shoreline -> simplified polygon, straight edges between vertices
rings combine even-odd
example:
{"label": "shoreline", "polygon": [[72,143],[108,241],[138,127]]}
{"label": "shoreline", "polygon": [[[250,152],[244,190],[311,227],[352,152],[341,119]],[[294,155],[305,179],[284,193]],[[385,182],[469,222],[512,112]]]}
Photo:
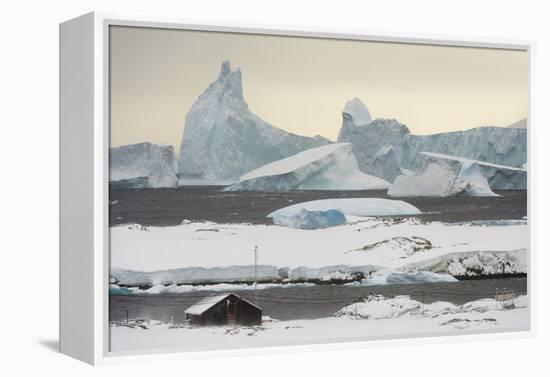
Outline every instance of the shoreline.
{"label": "shoreline", "polygon": [[[283,288],[288,287],[299,288],[330,286],[348,286],[352,288],[360,287],[364,288],[391,287],[398,287],[406,285],[413,285],[412,283],[378,284],[369,285],[353,284],[354,283],[361,283],[361,280],[336,280],[326,281],[318,279],[301,280],[281,282],[272,280],[266,281],[258,281],[257,285],[269,285],[269,287],[262,287],[259,289]],[[231,291],[230,286],[234,286],[236,290],[243,290],[243,286],[249,287],[249,290],[253,291],[254,283],[249,281],[221,281],[219,282],[206,282],[178,283],[168,284],[164,283],[158,284],[142,284],[138,285],[116,284],[118,287],[128,289],[137,289],[145,291],[157,286],[163,285],[165,287],[175,286],[180,287],[187,286],[196,288],[200,287],[202,291],[211,291],[206,287],[213,287],[221,285],[227,286],[227,289],[221,289],[218,291]],[[499,280],[527,278],[528,273],[513,273],[511,274],[494,274],[474,276],[453,276],[458,282],[436,282],[414,283],[416,285],[429,287],[431,285],[444,283],[453,284],[463,281],[492,280]],[[132,293],[131,296],[148,295],[152,293]],[[114,296],[127,296],[123,294],[108,293]],[[167,294],[175,294],[173,293],[164,293]]]}

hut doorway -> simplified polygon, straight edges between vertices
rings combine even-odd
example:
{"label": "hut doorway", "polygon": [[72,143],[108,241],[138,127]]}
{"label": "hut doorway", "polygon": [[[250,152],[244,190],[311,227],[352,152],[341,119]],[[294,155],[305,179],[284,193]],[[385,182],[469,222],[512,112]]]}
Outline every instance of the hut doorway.
{"label": "hut doorway", "polygon": [[237,302],[232,302],[232,301],[228,299],[227,302],[227,324],[230,325],[236,325],[237,323]]}

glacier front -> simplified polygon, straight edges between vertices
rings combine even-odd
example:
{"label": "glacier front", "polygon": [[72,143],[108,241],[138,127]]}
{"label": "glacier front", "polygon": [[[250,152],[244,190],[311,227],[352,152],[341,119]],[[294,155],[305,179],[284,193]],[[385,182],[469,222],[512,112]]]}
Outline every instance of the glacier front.
{"label": "glacier front", "polygon": [[177,185],[178,179],[176,172],[174,154],[174,148],[170,145],[158,145],[147,142],[110,148],[109,153],[109,182],[111,187],[118,188],[152,188],[173,187]]}
{"label": "glacier front", "polygon": [[291,156],[265,165],[242,176],[238,182],[225,188],[226,191],[285,191],[297,189],[312,190],[352,190],[385,189],[389,187],[389,183],[384,180],[364,173],[359,170],[356,159],[352,152],[352,146],[348,143],[334,143],[323,146],[309,149]]}
{"label": "glacier front", "polygon": [[313,137],[300,136],[284,131],[269,124],[250,111],[243,95],[241,72],[239,68],[233,72],[227,60],[222,65],[219,75],[198,98],[192,106],[186,117],[179,157],[179,172],[181,176],[198,178],[205,180],[237,180],[240,176],[265,164],[290,156],[306,149],[327,144],[328,140],[319,136]]}

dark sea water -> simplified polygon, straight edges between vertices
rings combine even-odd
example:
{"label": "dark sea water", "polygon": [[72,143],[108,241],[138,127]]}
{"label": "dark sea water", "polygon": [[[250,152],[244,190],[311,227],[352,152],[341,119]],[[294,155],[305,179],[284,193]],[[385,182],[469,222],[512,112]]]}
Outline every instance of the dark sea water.
{"label": "dark sea water", "polygon": [[[300,191],[278,192],[222,192],[220,186],[189,186],[167,189],[110,189],[110,226],[129,223],[136,223],[146,226],[163,226],[178,225],[185,219],[196,221],[210,221],[220,223],[241,223],[268,224],[272,221],[266,218],[267,214],[277,209],[297,203],[316,199],[372,197],[395,199],[388,197],[384,191]],[[420,218],[430,221],[459,222],[475,220],[520,219],[527,214],[527,191],[498,191],[499,197],[404,198],[399,198],[419,208],[423,213]]]}
{"label": "dark sea water", "polygon": [[[507,278],[501,279],[473,280],[450,283],[443,283],[358,287],[339,285],[264,289],[258,290],[256,295],[250,290],[234,292],[261,307],[264,314],[280,320],[311,319],[330,317],[338,310],[369,294],[381,294],[388,298],[398,295],[410,295],[413,299],[426,303],[437,301],[446,301],[458,305],[478,299],[494,297],[496,289],[510,289],[515,291],[516,295],[525,294],[527,290],[527,278]],[[175,323],[184,323],[185,316],[184,311],[196,302],[209,295],[222,293],[210,291],[193,292],[168,295],[110,296],[109,312],[111,321],[125,321],[127,311],[130,319],[153,319],[168,322],[173,318]]]}
{"label": "dark sea water", "polygon": [[[267,214],[277,209],[297,203],[316,199],[372,197],[389,198],[384,191],[317,191],[265,192],[221,192],[222,187],[206,186],[190,186],[170,189],[110,189],[110,226],[134,222],[146,226],[167,226],[180,224],[184,219],[222,223],[241,223],[268,224],[272,221],[266,218]],[[497,279],[473,280],[450,283],[355,287],[340,285],[327,285],[308,287],[275,288],[258,290],[256,295],[250,290],[234,292],[264,308],[264,314],[281,320],[321,318],[331,316],[340,308],[372,293],[382,294],[388,297],[405,294],[425,303],[441,300],[459,304],[482,298],[494,297],[496,288],[514,289],[518,294],[527,292],[527,278],[499,278]],[[500,197],[399,198],[419,208],[424,213],[417,217],[429,221],[458,222],[479,220],[520,219],[527,214],[527,191],[499,191]],[[125,320],[128,312],[130,319],[155,319],[165,321],[183,322],[185,310],[200,299],[216,292],[201,291],[168,295],[110,296],[110,321]]]}

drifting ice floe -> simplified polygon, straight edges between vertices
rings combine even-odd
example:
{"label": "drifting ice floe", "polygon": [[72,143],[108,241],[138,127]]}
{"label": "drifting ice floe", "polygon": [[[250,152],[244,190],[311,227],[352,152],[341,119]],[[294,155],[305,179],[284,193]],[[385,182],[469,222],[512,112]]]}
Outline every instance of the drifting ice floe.
{"label": "drifting ice floe", "polygon": [[356,159],[352,152],[352,146],[348,143],[336,143],[318,147],[312,148],[294,155],[265,165],[242,176],[238,182],[226,188],[226,191],[254,190],[263,191],[284,191],[298,189],[317,190],[351,190],[384,189],[389,187],[389,183],[381,179],[364,173],[359,170]]}
{"label": "drifting ice floe", "polygon": [[321,229],[341,225],[347,222],[345,215],[341,212],[339,210],[333,209],[325,211],[310,211],[303,209],[298,212],[287,216],[283,215],[275,216],[272,221],[277,225],[279,225],[293,228],[306,229]]}
{"label": "drifting ice floe", "polygon": [[290,216],[297,213],[303,209],[310,211],[324,211],[336,209],[347,215],[364,217],[379,216],[399,216],[416,215],[421,214],[420,210],[414,206],[401,200],[394,200],[378,198],[341,198],[337,199],[323,199],[299,203],[286,207],[280,209],[270,213],[266,217],[274,218],[278,216]]}

